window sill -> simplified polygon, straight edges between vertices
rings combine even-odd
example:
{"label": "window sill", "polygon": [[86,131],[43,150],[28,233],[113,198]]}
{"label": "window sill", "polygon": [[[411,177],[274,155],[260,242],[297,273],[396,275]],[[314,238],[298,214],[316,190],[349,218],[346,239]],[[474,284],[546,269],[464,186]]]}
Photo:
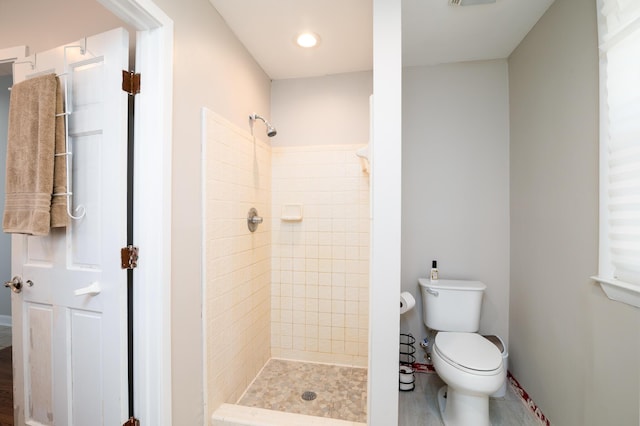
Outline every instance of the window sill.
{"label": "window sill", "polygon": [[601,287],[609,299],[628,304],[635,307],[640,308],[640,286],[634,285],[614,279],[606,278],[602,278],[597,276],[593,276],[592,279],[600,283]]}

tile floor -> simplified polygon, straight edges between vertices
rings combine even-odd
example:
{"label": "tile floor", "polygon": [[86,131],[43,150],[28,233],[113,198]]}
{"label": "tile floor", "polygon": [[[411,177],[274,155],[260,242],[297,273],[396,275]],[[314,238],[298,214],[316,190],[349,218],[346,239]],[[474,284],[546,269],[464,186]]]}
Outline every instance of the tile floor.
{"label": "tile floor", "polygon": [[[238,403],[240,405],[263,408],[273,410],[366,423],[367,369],[361,368],[271,359]],[[443,426],[436,401],[437,392],[444,383],[434,372],[416,372],[416,386],[413,392],[399,392],[399,417],[398,426]],[[507,391],[504,398],[490,398],[490,418],[492,426],[538,426],[542,424],[514,391],[511,385],[507,385]],[[11,346],[11,327],[0,325],[0,349]],[[300,398],[304,391],[315,391],[318,397],[310,402]]]}
{"label": "tile floor", "polygon": [[[366,423],[367,370],[362,368],[321,364],[275,359],[270,359],[261,372],[244,394],[238,403],[240,405],[314,416],[331,418]],[[313,400],[307,401],[302,398],[302,394],[307,391],[313,391],[318,396]]]}
{"label": "tile floor", "polygon": [[[241,398],[237,405],[329,418],[366,423],[366,406],[367,372],[365,368],[358,368],[275,359],[271,359]],[[399,392],[399,415],[398,426],[443,426],[436,400],[437,392],[444,383],[434,372],[416,372],[416,388],[412,392]],[[509,384],[504,398],[490,398],[490,420],[492,426],[538,426],[542,424],[534,415]],[[305,401],[301,395],[306,391],[315,391],[318,397],[311,401]]]}
{"label": "tile floor", "polygon": [[[439,412],[436,395],[438,391],[444,384],[437,374],[431,372],[425,373],[417,372],[416,377],[416,387],[414,391],[408,392],[400,392],[399,399],[399,426],[443,426]],[[538,426],[542,425],[508,383],[505,396],[501,398],[490,398],[490,421],[492,426]]]}

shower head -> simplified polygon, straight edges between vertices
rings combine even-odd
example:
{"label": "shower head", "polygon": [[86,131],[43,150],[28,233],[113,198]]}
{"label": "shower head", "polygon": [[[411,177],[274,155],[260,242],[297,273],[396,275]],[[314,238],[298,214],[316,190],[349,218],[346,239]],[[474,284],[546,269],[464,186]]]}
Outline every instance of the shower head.
{"label": "shower head", "polygon": [[253,126],[253,122],[258,119],[263,121],[267,127],[266,132],[268,137],[272,137],[276,135],[277,133],[276,129],[265,119],[261,116],[255,113],[252,114],[248,116],[251,122],[252,127]]}
{"label": "shower head", "polygon": [[277,130],[272,126],[268,123],[265,123],[267,124],[267,135],[268,137],[272,137],[276,135],[277,134]]}

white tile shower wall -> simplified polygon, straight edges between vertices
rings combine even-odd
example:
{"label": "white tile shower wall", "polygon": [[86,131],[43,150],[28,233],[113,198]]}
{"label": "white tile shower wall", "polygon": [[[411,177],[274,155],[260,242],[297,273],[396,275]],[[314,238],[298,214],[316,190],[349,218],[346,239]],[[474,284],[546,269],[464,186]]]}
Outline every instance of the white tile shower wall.
{"label": "white tile shower wall", "polygon": [[[272,200],[273,222],[271,309],[271,344],[273,357],[366,366],[368,349],[369,264],[369,176],[362,171],[361,163],[355,152],[364,145],[328,145],[330,146],[272,147]],[[302,204],[304,218],[299,222],[289,222],[279,219],[284,204]]]}
{"label": "white tile shower wall", "polygon": [[[205,236],[206,240],[205,285],[208,403],[211,411],[227,401],[234,404],[270,357],[270,342],[271,210],[271,148],[261,141],[252,139],[251,135],[209,111],[205,111],[204,135],[206,139],[205,154]],[[253,206],[265,220],[253,234],[247,226],[247,213]]]}

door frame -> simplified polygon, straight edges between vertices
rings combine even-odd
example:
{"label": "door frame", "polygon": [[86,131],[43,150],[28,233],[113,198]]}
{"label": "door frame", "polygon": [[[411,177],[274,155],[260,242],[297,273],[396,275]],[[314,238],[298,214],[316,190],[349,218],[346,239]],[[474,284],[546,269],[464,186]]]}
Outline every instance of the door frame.
{"label": "door frame", "polygon": [[[140,249],[140,262],[134,273],[134,340],[136,344],[134,352],[134,395],[135,415],[143,425],[171,426],[172,422],[171,353],[171,317],[170,313],[171,283],[171,175],[173,64],[173,21],[150,0],[96,0],[121,19],[136,29],[136,71],[142,74],[142,92],[136,96],[136,112],[134,122],[134,212],[133,216],[134,242]],[[28,55],[27,46],[0,48],[0,62],[16,62]]]}
{"label": "door frame", "polygon": [[134,120],[134,193],[133,210],[134,244],[140,248],[139,266],[134,271],[134,384],[134,396],[135,414],[143,425],[168,426],[172,424],[171,356],[171,317],[170,313],[171,285],[171,185],[173,62],[173,21],[156,5],[150,0],[96,0],[110,11],[136,29],[136,71],[142,74],[141,94],[136,95],[136,112]]}

